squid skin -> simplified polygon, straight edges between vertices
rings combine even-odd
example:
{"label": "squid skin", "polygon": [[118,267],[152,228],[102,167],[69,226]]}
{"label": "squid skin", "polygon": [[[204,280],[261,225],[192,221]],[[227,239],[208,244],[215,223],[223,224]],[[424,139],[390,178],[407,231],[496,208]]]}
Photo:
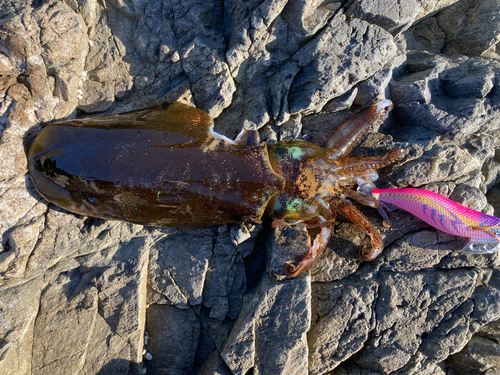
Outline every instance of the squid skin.
{"label": "squid skin", "polygon": [[371,247],[363,247],[359,253],[361,260],[374,260],[383,249],[382,235],[346,197],[372,207],[379,205],[375,199],[350,189],[360,181],[372,182],[377,177],[376,170],[404,158],[406,152],[400,147],[377,156],[365,157],[348,156],[351,151],[374,125],[385,120],[392,107],[391,101],[385,100],[366,108],[341,125],[324,147],[300,140],[281,141],[269,146],[261,142],[257,130],[243,130],[234,141],[213,131],[213,119],[205,112],[181,103],[169,103],[124,114],[57,122],[48,125],[36,137],[28,152],[28,170],[41,197],[62,208],[81,215],[155,226],[206,226],[249,221],[259,223],[265,213],[274,220],[272,225],[300,225],[320,230],[306,256],[296,264],[286,264],[286,276],[294,277],[303,273],[313,265],[327,244],[333,230],[337,212],[356,223],[371,240]]}
{"label": "squid skin", "polygon": [[469,241],[462,251],[468,253],[491,253],[499,249],[500,239],[500,218],[482,213],[459,204],[439,194],[422,189],[412,188],[395,188],[393,189],[371,189],[372,196],[380,202],[390,210],[400,208],[413,214],[437,229],[450,234],[463,237],[468,237]]}

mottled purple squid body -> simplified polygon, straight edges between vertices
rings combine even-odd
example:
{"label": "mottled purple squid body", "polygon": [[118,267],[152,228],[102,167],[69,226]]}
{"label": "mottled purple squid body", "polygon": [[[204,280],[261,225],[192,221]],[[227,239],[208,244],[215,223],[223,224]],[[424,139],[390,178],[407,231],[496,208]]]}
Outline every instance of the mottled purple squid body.
{"label": "mottled purple squid body", "polygon": [[439,194],[427,190],[412,188],[397,188],[393,189],[372,189],[372,196],[390,210],[401,208],[413,214],[434,227],[446,233],[469,238],[469,242],[462,250],[463,252],[480,254],[485,253],[492,253],[500,248],[500,218],[485,214],[463,206]]}

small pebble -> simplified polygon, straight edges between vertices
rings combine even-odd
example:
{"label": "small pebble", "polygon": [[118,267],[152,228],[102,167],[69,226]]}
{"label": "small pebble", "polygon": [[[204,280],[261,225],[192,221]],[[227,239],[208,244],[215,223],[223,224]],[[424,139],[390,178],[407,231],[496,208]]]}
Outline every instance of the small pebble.
{"label": "small pebble", "polygon": [[93,41],[91,40],[88,41],[90,47],[94,46],[93,45]]}
{"label": "small pebble", "polygon": [[78,89],[78,92],[79,94],[83,94],[83,90],[82,89]]}
{"label": "small pebble", "polygon": [[152,360],[153,357],[152,356],[148,351],[144,356],[145,359],[149,361]]}
{"label": "small pebble", "polygon": [[146,349],[143,349],[143,356],[147,353]]}
{"label": "small pebble", "polygon": [[145,368],[143,368],[141,374],[144,375],[147,373],[147,369]]}
{"label": "small pebble", "polygon": [[174,63],[178,62],[180,60],[180,56],[178,52],[176,51],[172,54],[171,59],[171,61]]}

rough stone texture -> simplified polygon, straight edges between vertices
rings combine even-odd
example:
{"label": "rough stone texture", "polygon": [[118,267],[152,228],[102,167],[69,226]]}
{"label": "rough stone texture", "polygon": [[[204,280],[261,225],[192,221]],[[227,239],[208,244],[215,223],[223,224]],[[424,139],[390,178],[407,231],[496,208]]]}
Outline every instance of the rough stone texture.
{"label": "rough stone texture", "polygon": [[419,8],[419,12],[417,18],[417,20],[427,16],[432,15],[441,10],[446,8],[460,0],[416,0]]}
{"label": "rough stone texture", "polygon": [[440,53],[446,42],[446,34],[442,31],[438,25],[435,17],[430,17],[420,22],[413,27],[411,31],[406,34],[407,48],[411,50],[424,50],[436,54]]}
{"label": "rough stone texture", "polygon": [[477,334],[473,336],[471,340],[462,351],[449,357],[448,362],[449,366],[458,373],[477,372],[481,372],[487,374],[497,374],[500,367],[500,338],[499,321],[495,321],[486,325],[479,330]]}
{"label": "rough stone texture", "polygon": [[500,40],[500,4],[494,0],[479,1],[473,0],[462,0],[445,9],[436,16],[437,23],[446,35],[445,52],[450,54],[457,53],[468,55],[480,55],[487,52],[496,45]]}
{"label": "rough stone texture", "polygon": [[402,2],[376,2],[368,0],[356,0],[352,2],[352,4],[346,11],[346,15],[349,17],[365,19],[369,19],[371,23],[375,23],[386,30],[392,33],[395,33],[403,31],[409,28],[418,14],[419,8],[417,4],[417,0],[410,0]]}
{"label": "rough stone texture", "polygon": [[280,373],[284,374],[297,373],[306,373],[308,368],[307,355],[308,351],[306,335],[310,325],[310,310],[311,284],[308,277],[294,279],[280,282],[265,276],[254,292],[247,295],[244,300],[244,306],[231,332],[222,349],[221,355],[224,361],[233,374],[246,374],[251,368],[255,374]]}
{"label": "rough stone texture", "polygon": [[188,101],[215,116],[217,130],[232,137],[244,127],[259,129],[268,143],[301,137],[323,146],[332,132],[356,110],[386,96],[396,104],[392,116],[368,136],[355,153],[369,155],[400,146],[409,150],[406,159],[380,172],[379,187],[421,187],[443,194],[464,205],[491,214],[500,210],[500,82],[500,66],[496,49],[500,33],[498,1],[450,0],[315,2],[300,0],[228,1],[140,1],[50,0],[29,2],[3,1],[0,13],[0,372],[16,374],[141,374],[244,374],[422,374],[499,373],[500,255],[471,255],[460,254],[463,240],[440,232],[405,212],[393,211],[394,227],[384,229],[375,210],[360,208],[382,233],[386,245],[382,257],[371,263],[361,263],[356,251],[366,238],[355,225],[340,217],[331,241],[311,273],[291,281],[284,276],[283,265],[304,253],[310,244],[307,231],[299,226],[270,229],[269,222],[204,228],[154,228],[76,216],[43,201],[26,173],[26,149],[45,123],[58,119],[123,112],[166,101]]}

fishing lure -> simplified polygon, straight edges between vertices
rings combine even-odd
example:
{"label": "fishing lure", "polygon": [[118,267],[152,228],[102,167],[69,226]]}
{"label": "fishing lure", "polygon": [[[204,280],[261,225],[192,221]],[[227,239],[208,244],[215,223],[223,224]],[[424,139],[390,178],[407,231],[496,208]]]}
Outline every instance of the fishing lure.
{"label": "fishing lure", "polygon": [[371,189],[372,196],[384,205],[389,210],[400,208],[406,210],[439,230],[450,234],[469,238],[468,244],[461,250],[466,253],[484,254],[496,252],[500,247],[500,218],[485,214],[463,206],[439,194],[427,190],[412,188],[396,188],[392,189]]}
{"label": "fishing lure", "polygon": [[261,142],[257,130],[243,130],[235,141],[215,132],[213,120],[206,112],[180,103],[171,103],[125,114],[57,122],[47,125],[35,139],[28,153],[28,170],[39,193],[48,201],[67,210],[81,215],[155,226],[205,226],[248,221],[260,222],[264,212],[274,220],[272,226],[285,225],[300,225],[320,229],[308,253],[297,265],[290,263],[286,265],[285,272],[290,277],[298,276],[311,267],[327,243],[332,233],[337,213],[342,214],[356,224],[371,238],[372,246],[360,249],[361,260],[374,260],[383,249],[382,235],[347,198],[375,208],[379,203],[373,198],[351,190],[359,178],[372,181],[376,178],[376,170],[403,158],[406,153],[402,148],[396,148],[378,156],[366,157],[349,156],[351,151],[374,125],[386,119],[392,107],[391,101],[384,100],[365,109],[341,125],[324,147],[300,140],[281,141],[269,146]]}

